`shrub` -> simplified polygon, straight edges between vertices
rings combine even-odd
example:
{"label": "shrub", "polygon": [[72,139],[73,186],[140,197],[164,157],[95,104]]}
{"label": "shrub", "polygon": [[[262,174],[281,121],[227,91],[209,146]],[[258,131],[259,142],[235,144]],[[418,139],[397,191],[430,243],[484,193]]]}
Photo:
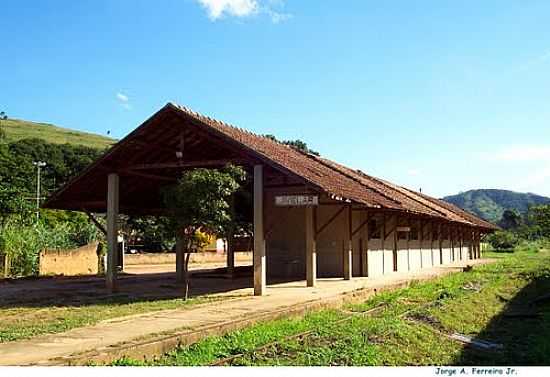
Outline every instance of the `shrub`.
{"label": "shrub", "polygon": [[513,252],[516,247],[519,243],[519,240],[516,234],[508,231],[497,231],[489,236],[488,241],[491,246],[495,252]]}
{"label": "shrub", "polygon": [[5,223],[0,230],[0,249],[10,260],[9,276],[25,276],[36,275],[38,271],[39,254],[41,250],[48,249],[69,249],[84,245],[95,240],[97,233],[90,223],[87,227],[82,224],[64,223],[57,223],[51,226],[47,225],[44,221],[40,221],[33,223],[27,223],[13,220]]}
{"label": "shrub", "polygon": [[534,253],[536,253],[543,249],[550,249],[550,240],[542,238],[543,239],[533,240],[522,240],[519,244],[516,249],[523,251]]}

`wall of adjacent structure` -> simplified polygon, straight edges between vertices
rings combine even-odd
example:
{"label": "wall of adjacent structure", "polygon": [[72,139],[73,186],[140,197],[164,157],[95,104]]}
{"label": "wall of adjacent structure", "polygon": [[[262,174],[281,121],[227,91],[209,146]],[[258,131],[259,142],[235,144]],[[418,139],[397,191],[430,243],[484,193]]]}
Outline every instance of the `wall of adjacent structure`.
{"label": "wall of adjacent structure", "polygon": [[[305,209],[280,207],[274,205],[274,194],[267,193],[266,198],[266,242],[267,278],[305,279]],[[339,212],[337,216],[317,237],[316,243],[317,257],[317,277],[343,277],[344,250],[348,249],[348,210],[339,205],[319,205],[317,209],[317,226],[320,227]],[[396,216],[388,216],[385,220],[386,237],[373,238],[367,239],[367,224],[353,236],[353,261],[352,270],[353,276],[362,276],[377,277],[394,272],[394,243],[397,236],[395,229]],[[423,234],[414,240],[397,239],[397,272],[417,271],[423,268],[441,265],[440,259],[442,254],[444,264],[460,261],[460,242],[454,241],[454,260],[451,241],[447,239],[441,241],[441,252],[439,248],[439,240],[432,241],[432,229],[428,225]],[[357,229],[366,219],[365,211],[353,210],[352,215],[352,229]],[[464,242],[462,248],[462,260],[468,260],[468,242]],[[382,215],[376,215],[377,221],[382,221]]]}
{"label": "wall of adjacent structure", "polygon": [[98,269],[97,242],[95,242],[75,249],[69,250],[45,250],[40,252],[39,257],[39,275],[66,275],[64,276],[98,274]]}

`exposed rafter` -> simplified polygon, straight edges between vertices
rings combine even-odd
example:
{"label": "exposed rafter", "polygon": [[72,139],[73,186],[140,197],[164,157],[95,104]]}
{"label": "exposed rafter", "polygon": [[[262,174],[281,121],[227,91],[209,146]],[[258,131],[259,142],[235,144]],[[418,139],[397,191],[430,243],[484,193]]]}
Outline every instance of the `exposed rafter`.
{"label": "exposed rafter", "polygon": [[178,168],[195,168],[204,167],[223,166],[228,164],[232,164],[239,165],[245,162],[241,159],[236,158],[234,159],[228,158],[230,159],[203,160],[191,161],[178,161],[158,163],[138,164],[126,167],[125,171],[126,170],[146,170],[155,169]]}

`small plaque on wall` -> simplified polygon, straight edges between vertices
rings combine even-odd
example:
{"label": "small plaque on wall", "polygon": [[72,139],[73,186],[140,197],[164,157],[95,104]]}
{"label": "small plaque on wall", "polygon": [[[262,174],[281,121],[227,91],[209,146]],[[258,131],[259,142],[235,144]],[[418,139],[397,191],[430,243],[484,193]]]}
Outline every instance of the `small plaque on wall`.
{"label": "small plaque on wall", "polygon": [[317,195],[281,195],[279,196],[275,196],[275,205],[278,206],[317,206],[319,202]]}

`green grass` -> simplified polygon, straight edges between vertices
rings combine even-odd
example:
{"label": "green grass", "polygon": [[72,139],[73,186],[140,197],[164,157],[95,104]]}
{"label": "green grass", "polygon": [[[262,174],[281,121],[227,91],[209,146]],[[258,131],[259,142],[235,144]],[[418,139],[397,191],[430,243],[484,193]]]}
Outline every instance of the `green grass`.
{"label": "green grass", "polygon": [[[231,355],[243,354],[230,362],[233,365],[550,365],[550,306],[548,302],[533,306],[528,303],[533,299],[550,291],[550,253],[546,251],[519,250],[515,253],[488,255],[497,259],[496,263],[476,267],[470,272],[453,274],[430,282],[414,284],[409,288],[381,294],[363,303],[348,306],[340,310],[326,310],[313,313],[301,318],[278,320],[257,325],[219,337],[211,337],[190,346],[179,348],[154,360],[142,361],[123,359],[116,361],[114,365],[207,365]],[[444,335],[456,332],[501,344],[505,349],[495,352],[484,352],[468,348]],[[302,338],[288,339],[289,335],[305,332],[312,331],[311,335]],[[381,311],[367,315],[360,314],[379,305],[385,305]],[[350,319],[337,324],[336,320],[346,317]],[[518,313],[529,317],[513,317]],[[257,348],[267,344],[271,345],[261,349]],[[532,319],[531,314],[540,314]]]}
{"label": "green grass", "polygon": [[0,120],[0,127],[5,131],[8,142],[29,138],[39,138],[51,143],[60,144],[65,144],[65,143],[82,145],[95,148],[102,149],[109,147],[116,142],[116,140],[100,135],[78,131],[70,129],[58,127],[50,124],[34,122],[12,119]]}
{"label": "green grass", "polygon": [[162,310],[175,309],[220,299],[212,297],[192,298],[185,301],[181,299],[169,299],[135,302],[129,296],[116,297],[94,298],[88,302],[84,299],[76,305],[58,304],[53,303],[43,307],[26,306],[5,308],[0,308],[0,343],[30,338],[39,335],[50,333],[60,333],[71,329],[95,324],[103,320],[132,315]]}

